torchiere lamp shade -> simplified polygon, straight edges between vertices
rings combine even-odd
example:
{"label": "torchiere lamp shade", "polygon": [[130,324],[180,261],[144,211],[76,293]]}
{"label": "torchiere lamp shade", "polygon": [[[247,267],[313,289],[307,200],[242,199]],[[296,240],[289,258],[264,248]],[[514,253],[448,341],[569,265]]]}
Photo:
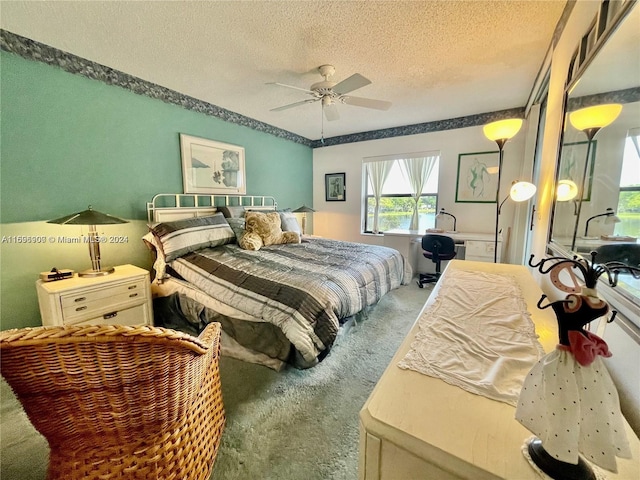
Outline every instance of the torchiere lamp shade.
{"label": "torchiere lamp shade", "polygon": [[501,149],[506,141],[514,137],[521,128],[523,121],[522,119],[507,119],[505,120],[501,120],[487,124],[483,128],[483,133],[489,140],[496,141]]}
{"label": "torchiere lamp shade", "polygon": [[588,133],[590,130],[594,130],[593,135],[600,129],[609,125],[618,117],[622,110],[622,105],[618,104],[603,104],[584,108],[574,111],[569,114],[570,123],[578,130],[583,131]]}
{"label": "torchiere lamp shade", "polygon": [[93,210],[90,205],[87,210],[75,213],[56,219],[48,221],[47,223],[66,225],[89,225],[89,238],[87,242],[89,247],[92,268],[79,273],[80,276],[98,276],[107,275],[114,272],[114,267],[101,267],[100,260],[100,239],[95,225],[123,224],[128,222],[119,218]]}

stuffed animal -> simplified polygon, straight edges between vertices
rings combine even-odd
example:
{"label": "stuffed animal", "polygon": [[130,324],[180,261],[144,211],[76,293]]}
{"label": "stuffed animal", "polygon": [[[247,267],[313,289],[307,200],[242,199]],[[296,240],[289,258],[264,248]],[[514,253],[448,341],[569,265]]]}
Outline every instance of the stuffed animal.
{"label": "stuffed animal", "polygon": [[245,232],[239,242],[240,247],[247,250],[252,250],[256,251],[265,246],[277,244],[300,243],[301,239],[299,234],[295,232],[283,232],[281,228],[281,218],[279,212],[272,212],[266,213],[249,211],[245,213]]}

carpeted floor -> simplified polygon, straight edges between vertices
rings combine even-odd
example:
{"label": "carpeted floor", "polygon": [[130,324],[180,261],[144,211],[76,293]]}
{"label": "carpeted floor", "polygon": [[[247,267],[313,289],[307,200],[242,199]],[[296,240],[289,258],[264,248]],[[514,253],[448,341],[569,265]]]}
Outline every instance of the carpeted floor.
{"label": "carpeted floor", "polygon": [[[330,354],[316,367],[304,371],[288,368],[278,373],[264,367],[223,357],[221,361],[221,376],[227,423],[211,480],[244,480],[249,479],[276,480],[352,480],[357,478],[359,432],[358,427],[358,413],[398,347],[415,321],[430,292],[429,288],[421,289],[413,282],[388,294],[369,312],[368,317],[340,336]],[[2,381],[0,385],[0,478],[10,480],[41,480],[45,478],[48,448],[44,439],[34,430],[6,383]]]}

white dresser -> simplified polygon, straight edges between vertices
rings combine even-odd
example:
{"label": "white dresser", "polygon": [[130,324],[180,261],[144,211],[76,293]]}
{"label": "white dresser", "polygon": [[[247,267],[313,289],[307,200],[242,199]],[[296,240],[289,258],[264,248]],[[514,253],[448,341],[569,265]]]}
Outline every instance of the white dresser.
{"label": "white dresser", "polygon": [[[439,379],[406,369],[401,369],[397,365],[410,349],[418,328],[416,323],[406,338],[360,412],[359,480],[371,480],[472,479],[541,480],[521,452],[521,446],[532,434],[514,419],[515,407],[474,394]],[[535,307],[542,293],[525,266],[497,264],[452,260],[443,275],[455,269],[514,275],[520,287],[543,347],[548,353],[557,343],[556,319],[551,309],[541,310]],[[630,427],[626,425],[634,460],[618,459],[619,474],[605,472],[608,480],[640,478],[640,443]],[[438,283],[424,308],[431,306],[438,294]]]}
{"label": "white dresser", "polygon": [[116,266],[113,274],[95,277],[80,277],[76,275],[72,278],[49,282],[37,280],[36,285],[43,325],[93,325],[108,324],[131,325],[153,325],[153,318],[149,271],[132,265]]}

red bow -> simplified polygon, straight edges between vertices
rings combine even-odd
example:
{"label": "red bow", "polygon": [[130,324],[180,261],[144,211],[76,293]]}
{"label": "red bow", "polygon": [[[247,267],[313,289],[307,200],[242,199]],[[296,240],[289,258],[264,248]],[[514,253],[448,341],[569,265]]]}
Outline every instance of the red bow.
{"label": "red bow", "polygon": [[605,357],[609,357],[612,355],[605,341],[601,338],[589,332],[585,331],[569,330],[568,335],[570,345],[569,349],[581,366],[589,366],[595,359],[597,355],[601,355]]}

